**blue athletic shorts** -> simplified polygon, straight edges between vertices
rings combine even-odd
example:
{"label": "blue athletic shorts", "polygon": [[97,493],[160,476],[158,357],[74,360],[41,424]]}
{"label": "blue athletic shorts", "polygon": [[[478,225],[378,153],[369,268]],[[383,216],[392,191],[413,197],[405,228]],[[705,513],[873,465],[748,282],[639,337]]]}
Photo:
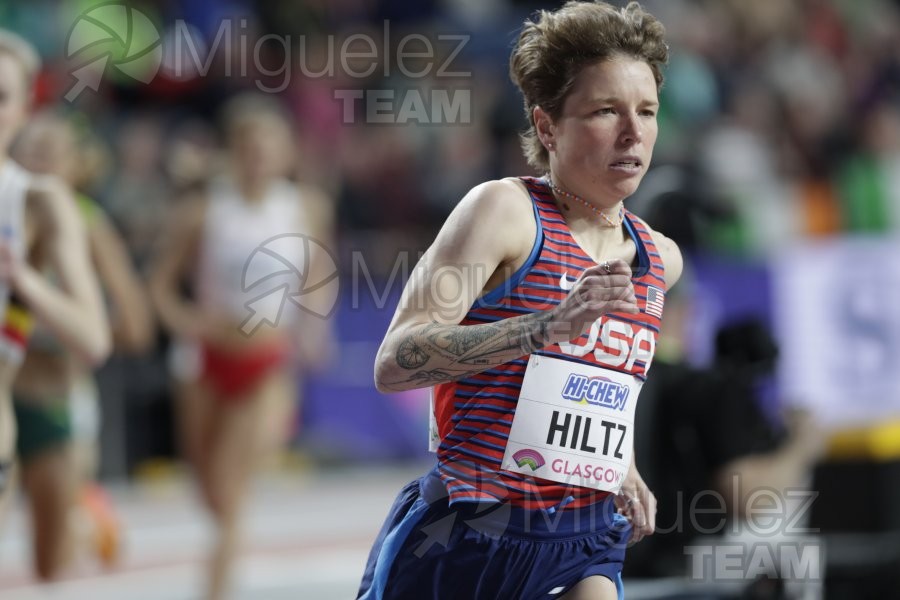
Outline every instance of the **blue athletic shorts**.
{"label": "blue athletic shorts", "polygon": [[617,585],[619,599],[623,598],[621,572],[632,525],[615,510],[612,495],[592,506],[575,509],[529,511],[502,503],[459,503],[449,506],[446,489],[434,470],[406,485],[397,498],[371,551],[358,595],[362,600],[551,600],[564,594],[580,581],[592,575],[606,576]]}

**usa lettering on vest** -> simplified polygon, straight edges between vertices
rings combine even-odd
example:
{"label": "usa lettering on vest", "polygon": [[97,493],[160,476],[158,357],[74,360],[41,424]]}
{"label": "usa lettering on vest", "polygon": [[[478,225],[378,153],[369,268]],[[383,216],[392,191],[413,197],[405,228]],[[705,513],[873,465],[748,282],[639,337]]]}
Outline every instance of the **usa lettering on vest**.
{"label": "usa lettering on vest", "polygon": [[[593,351],[594,359],[599,363],[613,367],[623,367],[627,370],[631,370],[638,359],[645,364],[645,368],[649,368],[655,349],[655,339],[648,329],[620,321],[609,319],[602,323],[602,317],[592,323],[586,343],[564,342],[559,344],[562,352],[579,358]],[[599,338],[600,345],[597,344]]]}

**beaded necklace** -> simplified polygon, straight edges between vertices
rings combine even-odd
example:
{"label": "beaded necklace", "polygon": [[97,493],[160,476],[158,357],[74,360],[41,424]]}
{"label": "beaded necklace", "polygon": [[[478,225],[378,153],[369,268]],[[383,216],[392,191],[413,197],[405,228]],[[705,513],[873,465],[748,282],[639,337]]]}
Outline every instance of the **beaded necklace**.
{"label": "beaded necklace", "polygon": [[578,196],[563,190],[557,186],[548,174],[547,180],[551,189],[556,193],[562,196],[576,201],[582,204],[598,214],[606,222],[606,226],[613,228],[617,228],[621,226],[624,221],[624,207],[620,207],[618,220],[613,222],[607,215],[590,203]]}

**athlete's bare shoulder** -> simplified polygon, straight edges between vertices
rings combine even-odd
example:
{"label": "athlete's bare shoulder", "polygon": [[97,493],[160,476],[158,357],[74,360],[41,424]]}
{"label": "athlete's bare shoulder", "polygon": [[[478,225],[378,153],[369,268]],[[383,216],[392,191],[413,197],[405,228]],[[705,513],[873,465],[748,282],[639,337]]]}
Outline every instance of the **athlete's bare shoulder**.
{"label": "athlete's bare shoulder", "polygon": [[498,180],[490,180],[475,186],[464,198],[453,212],[465,211],[468,219],[476,218],[481,221],[487,221],[497,234],[514,232],[524,227],[527,231],[530,225],[531,235],[535,229],[531,201],[527,190],[522,182],[514,177]]}
{"label": "athlete's bare shoulder", "polygon": [[26,194],[25,216],[27,229],[32,232],[32,242],[41,242],[48,241],[65,232],[82,229],[82,222],[70,188],[60,178],[50,175],[32,175]]}
{"label": "athlete's bare shoulder", "polygon": [[531,202],[528,191],[521,179],[514,177],[508,177],[497,180],[489,180],[473,188],[474,195],[483,203],[490,203],[505,212],[515,212],[509,216],[520,215],[523,211],[527,216],[532,214]]}
{"label": "athlete's bare shoulder", "polygon": [[330,198],[323,188],[314,184],[306,182],[297,182],[293,184],[303,201],[313,203],[330,203]]}
{"label": "athlete's bare shoulder", "polygon": [[300,182],[295,185],[311,227],[312,231],[320,235],[330,231],[334,224],[335,214],[335,206],[331,197],[320,187],[312,184]]}
{"label": "athlete's bare shoulder", "polygon": [[499,180],[490,180],[475,186],[460,202],[454,209],[444,226],[448,233],[467,233],[478,237],[481,244],[489,244],[501,250],[503,261],[515,262],[521,255],[527,255],[533,244],[536,232],[536,228],[531,201],[527,190],[521,180],[514,178],[507,178]]}
{"label": "athlete's bare shoulder", "polygon": [[658,249],[665,268],[666,285],[670,288],[676,283],[682,274],[683,266],[683,258],[680,250],[675,242],[660,232],[653,229],[644,221],[638,218],[651,234],[654,242]]}
{"label": "athlete's bare shoulder", "polygon": [[48,210],[53,210],[58,209],[60,205],[69,199],[71,192],[67,185],[58,177],[51,175],[42,175],[32,174],[26,196],[27,201],[37,205],[37,208]]}

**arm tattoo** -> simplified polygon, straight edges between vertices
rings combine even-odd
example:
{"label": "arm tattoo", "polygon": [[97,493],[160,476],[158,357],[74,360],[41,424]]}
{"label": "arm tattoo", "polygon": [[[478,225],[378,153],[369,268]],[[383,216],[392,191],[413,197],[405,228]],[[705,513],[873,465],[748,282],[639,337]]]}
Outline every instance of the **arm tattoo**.
{"label": "arm tattoo", "polygon": [[441,368],[430,370],[421,370],[415,371],[408,377],[404,379],[390,382],[385,387],[398,390],[402,390],[407,388],[407,384],[416,384],[415,387],[424,387],[433,385],[444,382],[461,380],[479,373],[484,369],[468,370],[462,370],[442,369]]}
{"label": "arm tattoo", "polygon": [[409,336],[401,342],[396,355],[396,359],[399,365],[405,369],[417,369],[425,365],[430,358],[422,346],[417,343],[413,336]]}
{"label": "arm tattoo", "polygon": [[443,347],[446,351],[455,356],[463,356],[469,351],[497,334],[498,328],[491,325],[476,327],[463,327],[440,331],[431,338],[434,343]]}
{"label": "arm tattoo", "polygon": [[530,328],[530,336],[527,331],[522,334],[521,341],[522,349],[525,354],[529,354],[547,345],[549,338],[548,326],[552,315],[548,312],[543,313],[538,313],[538,317],[534,321],[535,326]]}
{"label": "arm tattoo", "polygon": [[[413,371],[409,376],[392,383],[398,386],[411,383],[425,385],[462,379],[492,367],[531,353],[549,344],[549,326],[553,315],[548,311],[488,324],[463,326],[432,323],[407,336],[401,340],[396,353],[397,365],[407,371]],[[423,369],[434,359],[441,361]]]}

